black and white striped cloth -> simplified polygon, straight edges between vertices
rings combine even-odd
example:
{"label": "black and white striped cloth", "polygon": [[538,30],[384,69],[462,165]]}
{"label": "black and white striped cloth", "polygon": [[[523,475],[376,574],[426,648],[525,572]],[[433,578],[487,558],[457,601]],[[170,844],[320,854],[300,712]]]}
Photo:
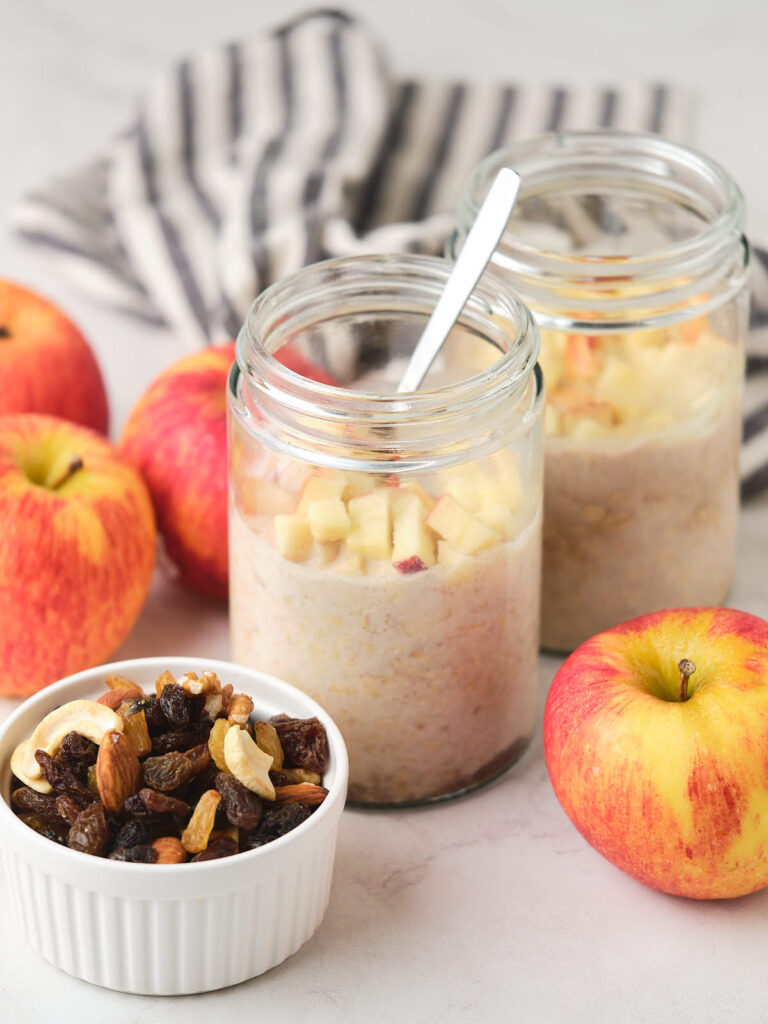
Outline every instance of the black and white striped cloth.
{"label": "black and white striped cloth", "polygon": [[[99,159],[25,196],[11,213],[16,232],[38,247],[75,286],[110,307],[165,323],[200,345],[234,336],[253,297],[267,284],[309,262],[335,255],[403,250],[439,252],[450,229],[456,201],[474,165],[489,152],[511,141],[547,130],[604,127],[656,132],[679,141],[689,141],[690,105],[687,93],[661,85],[578,87],[393,79],[376,44],[364,27],[342,12],[315,10],[269,33],[199,53],[160,73],[142,101],[135,122]],[[745,425],[744,494],[768,488],[768,265],[758,253],[762,274],[753,313],[754,331]]]}

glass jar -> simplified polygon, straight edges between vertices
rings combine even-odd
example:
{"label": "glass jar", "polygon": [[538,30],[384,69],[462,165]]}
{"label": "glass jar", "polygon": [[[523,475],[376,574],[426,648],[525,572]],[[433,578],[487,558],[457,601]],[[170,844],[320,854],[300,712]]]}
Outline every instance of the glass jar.
{"label": "glass jar", "polygon": [[475,169],[460,203],[450,251],[455,255],[498,168],[512,166],[523,178],[519,201],[492,262],[533,313],[541,329],[541,364],[547,388],[542,613],[542,642],[545,647],[566,652],[597,632],[638,615],[662,608],[723,603],[732,581],[738,508],[739,411],[747,315],[748,248],[743,235],[744,207],[740,191],[720,167],[698,153],[651,136],[602,132],[546,135],[494,153]]}
{"label": "glass jar", "polygon": [[446,260],[414,256],[335,259],[306,268],[268,288],[254,304],[240,333],[229,389],[231,616],[232,655],[237,661],[277,675],[312,695],[337,720],[349,748],[351,801],[368,804],[405,804],[458,794],[493,777],[519,757],[532,735],[536,706],[541,537],[543,400],[536,328],[527,310],[493,277],[476,289],[419,393],[396,394],[397,383],[451,270]]}

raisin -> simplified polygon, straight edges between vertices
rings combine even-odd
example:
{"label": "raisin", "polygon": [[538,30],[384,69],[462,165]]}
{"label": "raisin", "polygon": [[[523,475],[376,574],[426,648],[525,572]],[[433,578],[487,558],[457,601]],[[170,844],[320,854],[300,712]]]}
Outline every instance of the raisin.
{"label": "raisin", "polygon": [[66,844],[69,830],[65,822],[60,820],[57,822],[44,820],[39,814],[33,812],[19,814],[19,819],[39,834],[44,837],[60,844]]}
{"label": "raisin", "polygon": [[238,845],[236,841],[230,837],[224,836],[214,841],[204,850],[193,857],[192,862],[206,861],[231,856],[238,853]]}
{"label": "raisin", "polygon": [[136,698],[127,702],[126,717],[130,717],[144,710],[147,727],[150,735],[154,736],[166,730],[169,724],[164,714],[156,696]]}
{"label": "raisin", "polygon": [[88,767],[96,763],[99,748],[97,744],[75,732],[71,731],[64,736],[59,751],[59,757],[64,760],[82,782],[86,781]]}
{"label": "raisin", "polygon": [[157,852],[150,843],[145,843],[132,846],[123,846],[115,848],[109,855],[109,859],[113,860],[137,863],[146,863],[148,864],[157,862]]}
{"label": "raisin", "polygon": [[103,804],[99,803],[92,803],[79,814],[70,828],[67,843],[71,849],[97,856],[103,856],[109,844],[111,835]]}
{"label": "raisin", "polygon": [[145,786],[163,792],[173,790],[189,780],[195,773],[195,768],[192,762],[181,753],[174,750],[162,756],[146,758],[142,765],[144,778]]}
{"label": "raisin", "polygon": [[60,794],[56,799],[56,808],[60,817],[66,821],[69,825],[73,824],[79,813],[82,808],[73,798],[65,794]]}
{"label": "raisin", "polygon": [[325,771],[328,761],[328,745],[325,729],[321,722],[315,717],[307,719],[294,719],[282,714],[271,718],[270,722],[277,731],[286,759],[290,760],[294,766],[321,773]]}
{"label": "raisin", "polygon": [[24,786],[13,791],[11,798],[12,807],[18,812],[28,812],[35,813],[45,820],[57,822],[62,817],[57,808],[57,797],[53,794],[43,794]]}
{"label": "raisin", "polygon": [[144,808],[152,814],[170,814],[177,817],[187,817],[191,812],[191,808],[186,802],[148,788],[143,788],[138,795]]}
{"label": "raisin", "polygon": [[257,830],[249,831],[250,832],[241,830],[240,835],[240,848],[241,852],[246,852],[250,850],[258,848],[266,844],[269,841],[261,837]]}
{"label": "raisin", "polygon": [[44,777],[56,792],[68,795],[83,807],[97,800],[98,796],[94,793],[77,778],[72,770],[64,761],[56,760],[43,750],[36,750],[35,755]]}
{"label": "raisin", "polygon": [[183,799],[193,806],[195,805],[204,792],[215,787],[215,780],[218,773],[218,769],[212,761],[196,776],[192,779],[183,795]]}
{"label": "raisin", "polygon": [[188,726],[157,735],[152,737],[152,755],[161,755],[173,751],[181,751],[190,749],[203,742],[207,742],[210,726],[208,721],[194,723]]}
{"label": "raisin", "polygon": [[115,836],[114,843],[114,847],[133,847],[143,845],[148,845],[151,841],[151,834],[149,826],[146,821],[136,818],[129,820],[120,826]]}
{"label": "raisin", "polygon": [[184,752],[184,756],[188,759],[193,766],[195,775],[198,774],[212,762],[211,754],[207,742],[200,744],[193,748]]}
{"label": "raisin", "polygon": [[292,802],[268,808],[264,813],[261,823],[256,831],[256,835],[265,842],[269,842],[286,834],[303,822],[311,815],[311,808],[300,802]]}
{"label": "raisin", "polygon": [[227,820],[233,825],[249,830],[255,828],[261,822],[263,811],[261,801],[257,795],[249,790],[233,776],[219,771],[216,777],[215,784],[216,788],[221,795],[225,810]]}
{"label": "raisin", "polygon": [[166,718],[172,728],[179,729],[199,721],[205,698],[203,694],[190,694],[177,684],[167,684],[163,688],[159,698],[159,703]]}
{"label": "raisin", "polygon": [[141,798],[140,793],[137,793],[127,799],[124,804],[124,813],[130,817],[140,819],[146,822],[152,828],[166,827],[173,828],[174,826],[173,820],[169,814],[162,812],[155,812],[148,809],[145,805]]}

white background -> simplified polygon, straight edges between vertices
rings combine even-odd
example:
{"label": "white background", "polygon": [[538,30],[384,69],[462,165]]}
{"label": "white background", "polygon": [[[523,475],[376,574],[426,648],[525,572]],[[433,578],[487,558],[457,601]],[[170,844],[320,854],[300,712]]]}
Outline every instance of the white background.
{"label": "white background", "polygon": [[[227,992],[183,999],[147,999],[107,993],[66,977],[35,957],[14,935],[0,876],[0,1017],[5,1021],[191,1023],[214,1020],[475,1022],[602,1021],[751,1022],[768,1020],[768,893],[719,904],[697,904],[662,896],[624,877],[590,850],[563,816],[549,787],[538,738],[517,769],[495,785],[465,800],[430,810],[391,814],[347,812],[343,819],[332,903],[320,932],[300,953],[268,975]],[[659,79],[690,87],[697,98],[695,142],[729,169],[746,193],[752,238],[768,243],[768,3],[751,2],[572,0],[350,0],[345,7],[363,15],[385,46],[394,69],[405,74],[571,83]],[[136,96],[154,70],[173,57],[214,41],[247,34],[305,7],[291,0],[0,0],[0,210],[5,211],[22,191],[93,156],[129,120]],[[106,375],[116,434],[131,404],[158,371],[189,348],[186,341],[99,311],[48,275],[0,223],[0,273],[43,290],[78,321],[96,349]],[[226,612],[158,578],[143,617],[119,656],[162,654],[228,655]],[[768,617],[768,535],[765,502],[744,511],[734,605]],[[557,662],[542,661],[542,697]],[[12,707],[0,701],[0,719]]]}

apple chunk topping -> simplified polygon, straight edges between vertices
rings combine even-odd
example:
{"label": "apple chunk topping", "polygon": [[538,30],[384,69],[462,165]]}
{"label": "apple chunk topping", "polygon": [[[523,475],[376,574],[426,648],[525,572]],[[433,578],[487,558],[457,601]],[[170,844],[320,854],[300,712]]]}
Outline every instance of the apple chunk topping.
{"label": "apple chunk topping", "polygon": [[501,539],[500,535],[467,510],[450,494],[445,494],[437,502],[427,517],[426,522],[440,537],[447,541],[461,554],[474,554],[498,543]]}
{"label": "apple chunk topping", "polygon": [[382,487],[371,492],[351,499],[348,505],[348,510],[351,526],[347,539],[347,543],[350,549],[372,559],[389,559],[391,555],[391,509],[388,488]]}
{"label": "apple chunk topping", "polygon": [[[366,473],[337,472],[324,468],[302,475],[294,491],[300,488],[299,499],[292,499],[288,490],[279,489],[281,501],[267,500],[272,483],[258,481],[253,493],[238,499],[247,512],[274,520],[274,546],[288,560],[330,569],[341,576],[393,571],[406,576],[441,564],[450,567],[514,535],[514,518],[522,499],[518,458],[512,451],[497,451],[484,466],[471,463],[443,469],[434,477],[439,496],[432,495],[417,481],[396,473],[382,479]],[[291,502],[292,514],[285,513],[285,502]]]}
{"label": "apple chunk topping", "polygon": [[350,525],[350,519],[346,507],[340,497],[332,497],[309,502],[307,509],[307,514],[311,531],[315,540],[322,543],[337,541],[345,539],[349,533]]}
{"label": "apple chunk topping", "polygon": [[309,523],[305,517],[297,515],[278,515],[274,517],[275,535],[275,541],[278,551],[287,559],[293,561],[303,561],[309,553],[312,543],[312,535]]}

